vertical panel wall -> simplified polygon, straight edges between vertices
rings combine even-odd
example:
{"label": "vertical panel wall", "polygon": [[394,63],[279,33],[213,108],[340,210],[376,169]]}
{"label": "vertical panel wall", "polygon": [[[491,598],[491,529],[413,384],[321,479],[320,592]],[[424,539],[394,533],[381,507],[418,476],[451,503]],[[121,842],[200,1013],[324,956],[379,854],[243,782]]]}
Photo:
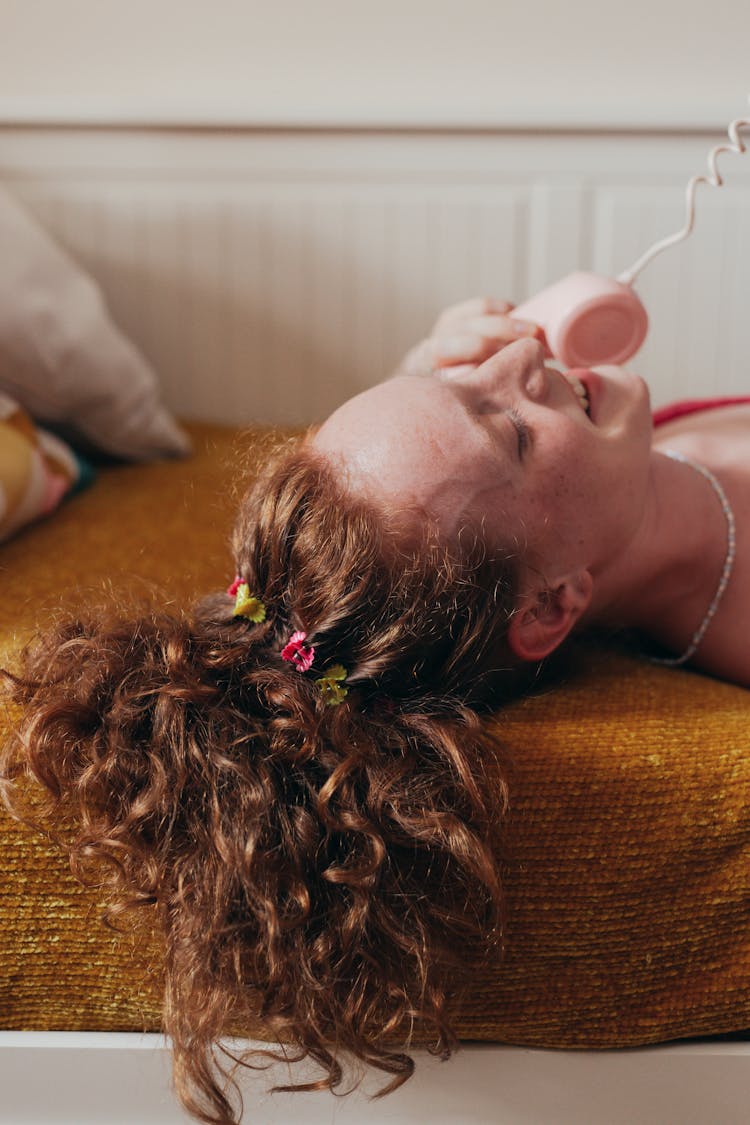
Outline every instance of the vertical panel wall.
{"label": "vertical panel wall", "polygon": [[[0,178],[101,282],[115,317],[155,364],[169,405],[181,415],[221,421],[301,424],[320,419],[344,398],[390,374],[407,348],[424,335],[442,306],[469,296],[487,294],[518,300],[577,267],[614,275],[632,263],[653,240],[679,229],[683,222],[685,181],[705,167],[705,153],[722,137],[580,134],[374,133],[0,128]],[[745,307],[750,291],[750,155],[721,157],[725,188],[699,188],[697,228],[688,243],[656,259],[636,285],[651,315],[652,331],[632,365],[648,377],[656,403],[682,394],[750,391],[745,344]]]}

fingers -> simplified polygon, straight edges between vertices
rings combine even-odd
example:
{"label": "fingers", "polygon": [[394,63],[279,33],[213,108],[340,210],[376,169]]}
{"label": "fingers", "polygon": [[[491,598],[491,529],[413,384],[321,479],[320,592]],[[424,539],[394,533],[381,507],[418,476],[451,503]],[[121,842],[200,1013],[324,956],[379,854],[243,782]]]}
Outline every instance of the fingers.
{"label": "fingers", "polygon": [[473,317],[479,317],[490,314],[506,314],[512,310],[513,304],[507,301],[488,297],[479,297],[470,299],[456,304],[445,309],[438,318],[433,328],[431,335],[436,333],[452,331],[458,326]]}
{"label": "fingers", "polygon": [[466,363],[478,364],[503,345],[493,344],[492,340],[478,334],[466,333],[452,335],[432,337],[430,341],[431,346],[432,368]]}
{"label": "fingers", "polygon": [[433,346],[434,342],[432,338],[428,338],[411,348],[402,361],[397,373],[415,376],[428,376],[434,371],[435,365],[433,357]]}
{"label": "fingers", "polygon": [[478,365],[476,364],[457,364],[453,365],[445,366],[436,369],[441,375],[450,378],[458,378],[469,375],[475,371]]}
{"label": "fingers", "polygon": [[439,318],[430,336],[412,348],[398,369],[401,373],[424,376],[439,371],[456,375],[472,370],[510,343],[523,338],[534,338],[544,343],[544,332],[540,326],[528,321],[513,319],[511,303],[490,298],[474,298],[446,309]]}
{"label": "fingers", "polygon": [[408,352],[400,367],[400,373],[416,376],[429,376],[443,369],[457,375],[459,366],[473,368],[486,357],[485,343],[480,336],[465,335],[445,338],[431,337],[423,341]]}
{"label": "fingers", "polygon": [[498,315],[485,315],[471,318],[461,325],[461,331],[435,334],[431,338],[433,342],[432,360],[434,367],[460,363],[479,364],[496,352],[516,340],[529,337],[539,339],[543,337],[542,329],[538,325]]}
{"label": "fingers", "polygon": [[431,337],[422,341],[408,352],[399,368],[398,373],[423,377],[432,375],[438,370],[455,375],[467,373],[475,368],[481,360],[476,357],[483,356],[484,348],[481,337],[455,337],[452,342]]}

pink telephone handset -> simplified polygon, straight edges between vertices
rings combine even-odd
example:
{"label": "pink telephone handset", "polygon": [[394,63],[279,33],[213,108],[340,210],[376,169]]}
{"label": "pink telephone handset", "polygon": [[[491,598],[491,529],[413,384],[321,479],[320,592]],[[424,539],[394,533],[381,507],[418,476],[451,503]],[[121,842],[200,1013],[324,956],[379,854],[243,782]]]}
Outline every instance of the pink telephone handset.
{"label": "pink telephone handset", "polygon": [[576,271],[548,287],[513,310],[513,317],[538,323],[544,329],[549,351],[568,367],[588,367],[599,364],[623,364],[639,349],[647,334],[648,318],[645,308],[631,287],[616,280],[589,272]]}
{"label": "pink telephone handset", "polygon": [[736,119],[727,127],[731,145],[717,145],[708,155],[709,176],[694,176],[688,183],[686,193],[686,223],[678,233],[656,243],[629,268],[614,279],[583,270],[571,273],[513,309],[513,317],[538,323],[544,330],[548,347],[553,356],[569,367],[589,367],[600,364],[623,364],[635,354],[645,339],[648,329],[648,314],[632,287],[633,280],[657,254],[686,238],[691,232],[694,221],[694,194],[698,182],[720,187],[723,182],[716,165],[716,157],[725,150],[741,154],[746,150],[737,130],[750,124],[750,119]]}

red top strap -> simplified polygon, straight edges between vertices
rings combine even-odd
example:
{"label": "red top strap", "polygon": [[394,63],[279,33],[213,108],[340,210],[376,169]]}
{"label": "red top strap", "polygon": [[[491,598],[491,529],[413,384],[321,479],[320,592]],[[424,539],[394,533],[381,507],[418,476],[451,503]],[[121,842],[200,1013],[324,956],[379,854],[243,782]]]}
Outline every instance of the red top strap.
{"label": "red top strap", "polygon": [[700,399],[692,399],[684,400],[663,406],[653,412],[653,418],[654,426],[657,427],[675,419],[692,414],[725,406],[737,405],[750,403],[750,396],[737,396]]}

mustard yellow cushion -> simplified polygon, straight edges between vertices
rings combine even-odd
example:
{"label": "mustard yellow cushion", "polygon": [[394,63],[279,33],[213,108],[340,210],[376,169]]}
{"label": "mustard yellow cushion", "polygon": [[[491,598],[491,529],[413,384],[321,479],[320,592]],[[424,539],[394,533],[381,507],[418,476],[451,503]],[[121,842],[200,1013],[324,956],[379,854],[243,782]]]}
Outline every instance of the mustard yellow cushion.
{"label": "mustard yellow cushion", "polygon": [[[473,990],[456,1008],[456,1027],[461,1037],[532,1045],[594,1047],[623,1046],[750,1027],[750,693],[690,672],[661,669],[620,654],[585,645],[578,649],[561,683],[510,707],[490,722],[511,759],[511,813],[496,829],[508,903],[504,960],[477,971]],[[19,646],[44,620],[45,606],[85,599],[103,577],[114,583],[157,583],[176,600],[225,586],[232,576],[228,545],[238,466],[263,453],[259,435],[193,424],[196,453],[193,460],[105,469],[93,489],[70,500],[50,524],[41,524],[0,549],[0,662],[11,662]],[[0,812],[0,1027],[8,1029],[159,1030],[160,1020],[159,944],[124,940],[101,927],[97,895],[73,881],[62,854]]]}

